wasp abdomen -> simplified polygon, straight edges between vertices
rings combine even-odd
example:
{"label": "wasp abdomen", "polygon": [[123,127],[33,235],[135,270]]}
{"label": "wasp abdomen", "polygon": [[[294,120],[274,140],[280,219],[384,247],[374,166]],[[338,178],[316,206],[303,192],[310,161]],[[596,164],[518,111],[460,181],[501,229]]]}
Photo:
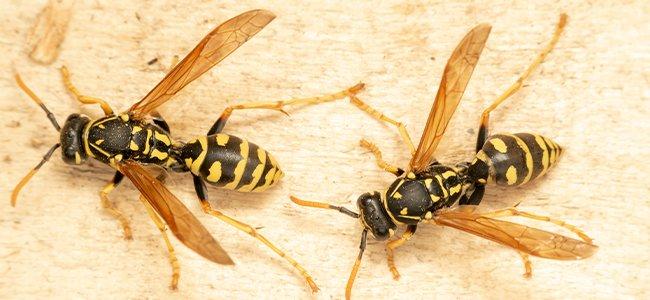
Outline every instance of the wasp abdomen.
{"label": "wasp abdomen", "polygon": [[199,176],[207,182],[216,186],[228,189],[249,192],[256,192],[263,191],[278,181],[283,175],[274,157],[258,146],[235,136],[220,133],[213,135],[200,137],[186,144],[181,151],[181,158],[193,174]]}
{"label": "wasp abdomen", "polygon": [[522,185],[543,175],[556,163],[562,151],[561,147],[553,141],[540,135],[527,133],[517,133],[515,134],[497,134],[490,137],[477,154],[468,171],[469,176],[480,183],[495,182],[499,185]]}

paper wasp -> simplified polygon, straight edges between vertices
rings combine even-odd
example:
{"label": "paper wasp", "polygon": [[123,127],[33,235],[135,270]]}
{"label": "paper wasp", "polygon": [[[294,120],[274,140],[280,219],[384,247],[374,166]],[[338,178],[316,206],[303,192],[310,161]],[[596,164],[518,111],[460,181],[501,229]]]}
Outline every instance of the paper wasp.
{"label": "paper wasp", "polygon": [[[520,89],[524,81],[541,63],[557,42],[566,23],[567,16],[563,13],[550,43],[517,81],[483,112],[476,145],[476,154],[472,162],[447,165],[439,163],[434,157],[435,151],[461,98],[491,30],[491,26],[487,24],[478,25],[465,36],[452,54],[445,68],[437,94],[418,147],[414,148],[409,135],[403,124],[387,117],[370,107],[355,96],[351,96],[352,102],[375,118],[396,125],[404,142],[409,146],[412,156],[407,171],[384,162],[378,147],[366,140],[361,140],[361,145],[375,155],[377,166],[399,177],[383,192],[366,193],[357,198],[358,214],[345,208],[320,202],[307,201],[291,196],[292,201],[299,205],[338,210],[342,213],[359,219],[364,228],[361,237],[360,250],[347,283],[346,297],[350,298],[352,286],[365,248],[368,230],[378,240],[387,240],[394,235],[398,225],[406,225],[406,230],[400,237],[387,243],[386,248],[388,265],[396,280],[400,277],[394,263],[393,252],[414,234],[419,223],[429,223],[456,228],[510,247],[519,252],[524,261],[526,271],[525,276],[530,276],[532,271],[528,255],[561,260],[581,259],[593,255],[597,249],[590,238],[579,229],[562,221],[520,211],[513,207],[488,213],[478,213],[475,209],[483,197],[486,184],[493,183],[503,186],[520,186],[543,175],[555,164],[563,149],[554,142],[541,135],[526,133],[488,135],[489,113],[510,96]],[[579,236],[583,241],[561,235],[498,219],[506,216],[519,216],[553,223],[565,227]],[[458,207],[451,207],[458,202]]]}
{"label": "paper wasp", "polygon": [[257,145],[235,136],[221,133],[232,111],[240,109],[271,109],[283,112],[284,105],[313,104],[344,98],[363,88],[363,83],[341,92],[319,97],[270,102],[253,102],[227,107],[205,136],[201,136],[187,143],[173,140],[168,124],[155,110],[194,80],[224,59],[276,17],[270,12],[262,10],[252,10],[230,19],[213,30],[142,99],[123,113],[116,115],[106,101],[83,95],[71,84],[70,75],[64,66],[61,70],[66,87],[80,103],[100,105],[106,116],[95,120],[80,114],[71,114],[61,128],[54,116],[37,96],[25,85],[20,77],[16,74],[18,84],[46,113],[53,126],[60,132],[60,141],[51,148],[36,167],[19,182],[12,193],[11,201],[14,206],[20,190],[49,158],[57,148],[61,147],[64,161],[69,164],[81,165],[90,157],[117,169],[114,177],[99,193],[104,207],[121,222],[126,240],[131,238],[131,230],[127,218],[108,200],[108,194],[120,183],[124,176],[128,177],[141,193],[140,199],[163,236],[168,249],[173,271],[171,287],[176,289],[180,273],[179,265],[165,231],[167,225],[176,237],[189,248],[215,263],[229,265],[235,264],[227,253],[196,218],[162,183],[164,176],[153,177],[141,165],[154,165],[173,172],[190,172],[193,177],[195,190],[204,212],[214,216],[256,238],[290,263],[306,280],[313,292],[319,289],[303,267],[250,226],[227,216],[209,205],[205,182],[218,187],[245,192],[262,192],[282,178],[283,174],[273,156]]}

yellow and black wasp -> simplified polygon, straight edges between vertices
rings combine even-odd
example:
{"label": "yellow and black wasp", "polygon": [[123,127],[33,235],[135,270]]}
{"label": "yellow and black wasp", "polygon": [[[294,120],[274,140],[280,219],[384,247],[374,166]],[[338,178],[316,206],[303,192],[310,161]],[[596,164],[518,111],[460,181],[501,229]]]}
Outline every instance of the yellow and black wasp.
{"label": "yellow and black wasp", "polygon": [[141,165],[153,165],[176,172],[189,172],[193,175],[195,189],[204,212],[214,216],[258,239],[295,267],[306,280],[313,291],[319,290],[312,278],[303,267],[250,226],[227,216],[209,205],[205,182],[218,187],[245,192],[262,192],[279,181],[284,176],[273,156],[257,145],[235,136],[221,132],[234,109],[271,109],[283,112],[283,107],[287,105],[319,103],[344,98],[363,88],[363,83],[341,92],[319,97],[270,102],[253,102],[227,107],[205,136],[201,136],[189,142],[176,141],[171,137],[169,126],[155,110],[190,83],[225,58],[274,19],[276,15],[264,10],[252,10],[232,18],[214,29],[141,100],[129,108],[126,112],[116,115],[108,104],[103,100],[83,95],[72,85],[66,67],[61,69],[65,85],[78,101],[85,104],[99,104],[106,116],[95,120],[80,114],[71,114],[61,128],[53,115],[36,95],[26,86],[17,74],[16,79],[21,89],[40,105],[53,125],[60,133],[60,141],[49,150],[40,163],[23,178],[14,189],[11,199],[13,206],[21,189],[58,148],[62,147],[62,158],[67,164],[81,165],[91,157],[116,169],[114,177],[99,193],[104,207],[121,222],[126,239],[131,239],[131,231],[127,218],[109,202],[108,194],[120,183],[124,176],[128,177],[142,194],[141,199],[162,234],[168,248],[173,271],[171,287],[176,289],[180,273],[178,263],[165,231],[167,225],[177,238],[195,252],[218,264],[235,264],[226,252],[205,228],[190,212],[162,183],[164,176],[153,177]]}
{"label": "yellow and black wasp", "polygon": [[[346,289],[346,297],[350,298],[352,286],[365,248],[368,230],[378,240],[387,240],[394,235],[398,225],[406,225],[406,230],[400,237],[386,244],[388,265],[395,279],[400,278],[394,263],[393,252],[414,234],[419,223],[432,223],[459,229],[513,248],[521,254],[525,264],[526,276],[530,276],[532,271],[528,255],[561,260],[581,259],[593,255],[597,249],[590,238],[579,229],[562,221],[517,210],[513,207],[488,213],[478,213],[475,209],[483,197],[486,184],[493,183],[503,186],[521,186],[543,175],[556,163],[563,149],[548,138],[532,133],[496,134],[488,137],[488,121],[490,112],[520,88],[524,81],[554,47],[566,23],[567,16],[563,13],[551,42],[513,85],[483,112],[476,145],[476,154],[472,162],[447,165],[439,163],[434,157],[434,153],[461,98],[491,30],[491,26],[487,24],[478,25],[465,36],[452,54],[445,68],[437,94],[418,147],[414,148],[408,133],[403,125],[371,108],[355,96],[351,96],[353,103],[377,119],[396,125],[404,141],[410,148],[412,155],[408,171],[384,162],[378,147],[363,139],[360,144],[375,155],[378,166],[399,177],[383,192],[366,193],[357,198],[358,214],[345,208],[320,202],[307,201],[291,196],[292,201],[299,205],[332,209],[359,219],[364,228],[361,239],[360,251],[350,275]],[[554,223],[570,230],[578,235],[583,241],[561,235],[498,219],[506,216],[520,216]],[[458,207],[452,208],[457,203]]]}

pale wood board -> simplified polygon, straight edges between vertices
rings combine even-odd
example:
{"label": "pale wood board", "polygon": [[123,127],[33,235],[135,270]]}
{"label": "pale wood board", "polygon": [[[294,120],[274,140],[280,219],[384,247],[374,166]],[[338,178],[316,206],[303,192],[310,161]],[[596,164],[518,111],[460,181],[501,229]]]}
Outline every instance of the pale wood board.
{"label": "pale wood board", "polygon": [[[650,6],[647,1],[592,1],[564,3],[555,1],[397,2],[342,2],[140,1],[77,1],[60,56],[51,66],[36,65],[27,58],[26,35],[45,1],[4,1],[0,10],[0,48],[2,52],[0,80],[0,167],[0,298],[125,298],[132,299],[255,298],[340,299],[357,249],[361,229],[357,221],[334,212],[297,207],[288,200],[289,193],[353,208],[360,193],[387,188],[393,177],[375,167],[372,156],[357,145],[361,137],[377,142],[387,160],[406,166],[409,156],[395,129],[377,122],[344,101],[290,110],[290,118],[273,111],[235,112],[225,130],[262,145],[276,156],[287,175],[281,185],[263,194],[244,194],[210,188],[212,205],[255,227],[309,269],[322,291],[313,297],[299,275],[284,261],[254,239],[201,212],[188,175],[174,175],[170,188],[221,242],[238,264],[234,268],[211,264],[174,240],[181,266],[179,291],[168,290],[171,271],[164,245],[130,183],[123,184],[110,196],[133,224],[134,240],[124,242],[118,223],[101,208],[97,192],[112,176],[111,169],[98,163],[71,168],[55,156],[27,186],[14,209],[8,203],[12,187],[59,138],[37,106],[19,91],[10,74],[15,68],[62,122],[68,114],[80,111],[98,118],[101,112],[96,106],[79,106],[64,89],[57,68],[65,63],[81,92],[108,100],[118,112],[128,108],[159,81],[174,55],[185,55],[210,28],[248,9],[265,8],[279,15],[266,29],[162,109],[176,137],[184,140],[204,133],[227,104],[250,100],[270,100],[334,92],[363,80],[369,87],[360,97],[383,112],[405,123],[415,139],[419,138],[446,60],[463,34],[480,22],[493,24],[491,37],[437,155],[442,161],[453,163],[471,159],[480,110],[512,83],[549,40],[559,14],[565,11],[571,19],[554,52],[518,93],[492,115],[491,132],[533,131],[551,137],[567,149],[558,167],[541,180],[526,187],[514,189],[489,188],[483,204],[493,209],[523,201],[520,208],[561,218],[586,230],[601,248],[595,256],[585,261],[561,262],[533,258],[534,276],[528,281],[521,276],[523,269],[519,256],[511,250],[449,228],[424,226],[396,253],[402,280],[393,282],[387,267],[382,243],[370,241],[352,296],[383,298],[647,298],[650,273],[650,185],[646,177],[650,172],[650,104]],[[157,56],[159,62],[151,66],[146,63]]]}

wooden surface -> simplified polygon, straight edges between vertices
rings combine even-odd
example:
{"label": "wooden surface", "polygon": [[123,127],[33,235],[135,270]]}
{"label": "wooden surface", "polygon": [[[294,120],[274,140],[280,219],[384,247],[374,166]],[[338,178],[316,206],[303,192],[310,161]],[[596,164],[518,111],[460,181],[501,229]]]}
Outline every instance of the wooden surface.
{"label": "wooden surface", "polygon": [[281,185],[263,194],[244,194],[209,188],[212,205],[254,226],[307,267],[322,290],[313,297],[301,277],[286,263],[254,239],[201,212],[188,175],[174,175],[169,187],[221,242],[238,264],[234,267],[215,266],[173,240],[182,267],[179,291],[168,290],[171,271],[163,242],[129,182],[122,185],[110,196],[133,224],[134,240],[124,241],[118,223],[101,208],[97,192],[112,175],[112,170],[98,163],[69,168],[56,155],[27,186],[14,209],[8,204],[11,188],[59,138],[37,106],[19,91],[11,77],[12,69],[17,69],[62,123],[67,115],[79,111],[97,117],[101,112],[98,107],[78,105],[64,89],[57,68],[66,64],[81,92],[108,100],[118,112],[127,108],[160,80],[174,55],[185,55],[206,32],[226,19],[249,9],[266,8],[279,15],[266,29],[162,109],[178,140],[203,134],[227,104],[250,100],[270,100],[334,92],[363,80],[369,87],[359,96],[383,112],[405,123],[415,139],[419,138],[446,60],[461,37],[474,25],[488,21],[494,28],[464,98],[437,153],[441,161],[453,163],[471,158],[480,111],[518,77],[550,37],[560,12],[569,13],[569,24],[556,49],[520,92],[492,115],[492,132],[532,131],[551,137],[567,149],[558,167],[541,180],[526,187],[514,189],[490,188],[483,203],[490,209],[522,202],[519,208],[562,218],[584,229],[601,248],[595,256],[585,261],[561,262],[533,258],[534,276],[529,280],[522,278],[523,267],[516,252],[449,228],[425,226],[396,255],[402,280],[393,281],[386,265],[383,244],[370,240],[352,296],[386,298],[603,298],[648,298],[650,213],[649,156],[650,6],[644,1],[628,1],[624,4],[579,2],[569,4],[479,1],[469,4],[458,2],[328,3],[211,1],[143,1],[136,6],[127,1],[77,1],[59,59],[47,67],[27,60],[26,35],[45,1],[4,1],[0,10],[0,69],[0,167],[0,280],[0,298],[257,298],[340,299],[357,250],[361,228],[357,221],[334,212],[297,207],[288,200],[289,193],[353,207],[361,192],[385,189],[393,177],[376,168],[371,155],[357,145],[361,137],[377,142],[387,160],[405,166],[409,156],[395,129],[372,120],[345,101],[289,110],[291,117],[268,111],[235,112],[225,130],[262,145],[276,156],[287,175]]}

